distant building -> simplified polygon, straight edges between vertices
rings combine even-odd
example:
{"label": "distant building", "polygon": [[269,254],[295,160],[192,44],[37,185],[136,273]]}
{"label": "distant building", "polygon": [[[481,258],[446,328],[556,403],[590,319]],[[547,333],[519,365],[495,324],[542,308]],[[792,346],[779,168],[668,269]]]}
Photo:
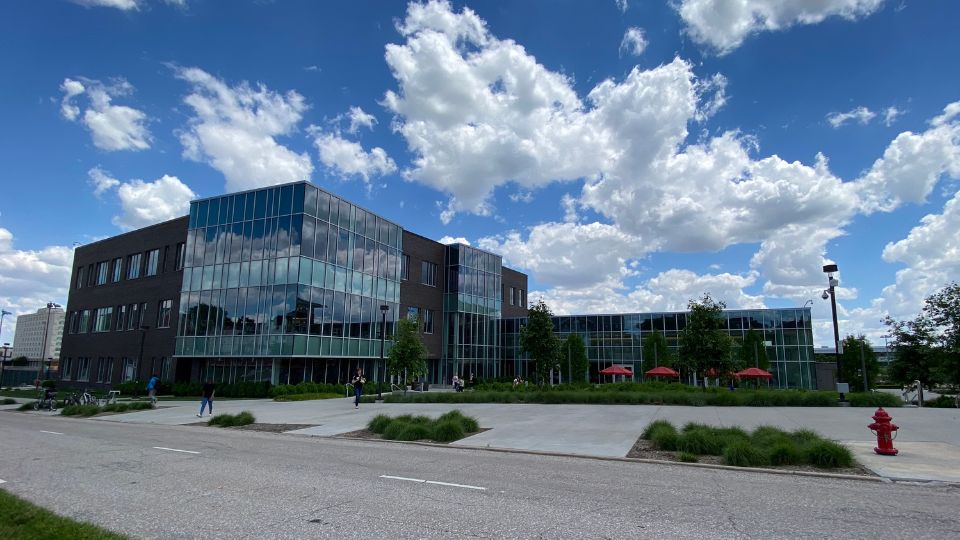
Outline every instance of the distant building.
{"label": "distant building", "polygon": [[[39,309],[36,313],[18,316],[11,358],[26,357],[32,361],[43,359],[59,360],[64,323],[65,313],[62,308],[44,308]],[[43,351],[45,334],[46,336],[46,349]],[[48,310],[50,310],[48,327]]]}

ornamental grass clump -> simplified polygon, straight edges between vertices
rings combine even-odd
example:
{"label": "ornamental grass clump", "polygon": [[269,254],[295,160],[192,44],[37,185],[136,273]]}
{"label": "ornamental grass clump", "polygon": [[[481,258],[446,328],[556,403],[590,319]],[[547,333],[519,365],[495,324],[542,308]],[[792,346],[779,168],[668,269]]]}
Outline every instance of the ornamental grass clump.
{"label": "ornamental grass clump", "polygon": [[237,415],[223,414],[217,415],[210,419],[207,424],[208,426],[229,427],[242,426],[255,423],[255,416],[249,411],[243,411]]}
{"label": "ornamental grass clump", "polygon": [[673,451],[677,450],[680,437],[675,428],[669,424],[659,426],[650,432],[649,439],[657,450]]}
{"label": "ornamental grass clump", "polygon": [[822,468],[828,468],[851,467],[854,463],[854,459],[850,450],[843,446],[832,441],[822,440],[809,444],[804,448],[805,460],[810,464]]}
{"label": "ornamental grass clump", "polygon": [[440,442],[451,442],[464,437],[464,431],[462,425],[455,420],[446,420],[438,422],[434,427],[433,432],[433,440]]}
{"label": "ornamental grass clump", "polygon": [[382,435],[386,429],[391,423],[392,419],[386,415],[380,414],[371,419],[367,426],[367,429],[375,434]]}
{"label": "ornamental grass clump", "polygon": [[416,423],[408,423],[410,424],[405,424],[398,434],[395,440],[406,441],[413,441],[431,438],[432,432],[428,424]]}
{"label": "ornamental grass clump", "polygon": [[766,454],[754,446],[750,442],[740,441],[732,443],[725,448],[723,452],[724,463],[728,465],[743,467],[757,467],[767,465],[768,461]]}

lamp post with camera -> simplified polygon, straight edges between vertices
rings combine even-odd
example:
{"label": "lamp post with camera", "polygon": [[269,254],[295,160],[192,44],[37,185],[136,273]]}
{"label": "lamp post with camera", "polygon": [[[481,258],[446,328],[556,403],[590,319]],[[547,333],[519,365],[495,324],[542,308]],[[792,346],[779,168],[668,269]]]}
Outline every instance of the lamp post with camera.
{"label": "lamp post with camera", "polygon": [[380,305],[380,310],[382,314],[380,348],[380,364],[377,371],[377,388],[378,392],[377,396],[377,400],[382,400],[382,377],[379,369],[384,369],[383,375],[385,375],[384,355],[385,345],[386,314],[389,309],[389,305]]}
{"label": "lamp post with camera", "polygon": [[827,274],[828,280],[828,288],[824,290],[821,296],[824,300],[830,299],[831,303],[832,318],[835,347],[836,373],[837,384],[841,402],[845,401],[841,385],[844,384],[840,381],[841,373],[841,348],[838,324],[836,303],[835,288],[839,284],[839,280],[833,276],[838,270],[837,264],[829,264],[822,267],[823,272]]}
{"label": "lamp post with camera", "polygon": [[48,302],[46,306],[47,310],[46,323],[44,329],[41,351],[38,360],[37,387],[39,388],[42,383],[43,370],[44,364],[44,359],[46,356],[46,349],[50,326],[50,318],[52,309],[62,307],[61,305],[54,302]]}
{"label": "lamp post with camera", "polygon": [[8,354],[10,347],[10,343],[3,343],[2,348],[3,350],[2,357],[0,357],[0,387],[2,387],[3,375],[4,366],[7,360]]}

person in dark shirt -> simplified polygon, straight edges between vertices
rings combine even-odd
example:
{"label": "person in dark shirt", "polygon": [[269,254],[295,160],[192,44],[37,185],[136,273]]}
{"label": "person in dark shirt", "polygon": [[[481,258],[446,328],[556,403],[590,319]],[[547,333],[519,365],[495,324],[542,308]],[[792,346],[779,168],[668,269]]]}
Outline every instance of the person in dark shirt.
{"label": "person in dark shirt", "polygon": [[209,378],[202,388],[202,399],[199,413],[197,415],[198,417],[202,417],[205,408],[209,405],[209,414],[213,415],[213,399],[215,391],[215,385]]}
{"label": "person in dark shirt", "polygon": [[357,368],[356,373],[352,380],[355,392],[355,409],[358,409],[364,383],[366,382],[361,368]]}

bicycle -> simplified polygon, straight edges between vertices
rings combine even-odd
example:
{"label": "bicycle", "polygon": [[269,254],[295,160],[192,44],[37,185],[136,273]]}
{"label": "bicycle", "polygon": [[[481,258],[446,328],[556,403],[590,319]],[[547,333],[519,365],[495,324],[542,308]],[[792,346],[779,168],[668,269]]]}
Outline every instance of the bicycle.
{"label": "bicycle", "polygon": [[39,394],[37,399],[33,405],[35,410],[48,409],[51,411],[57,410],[56,395],[56,391],[46,390]]}

